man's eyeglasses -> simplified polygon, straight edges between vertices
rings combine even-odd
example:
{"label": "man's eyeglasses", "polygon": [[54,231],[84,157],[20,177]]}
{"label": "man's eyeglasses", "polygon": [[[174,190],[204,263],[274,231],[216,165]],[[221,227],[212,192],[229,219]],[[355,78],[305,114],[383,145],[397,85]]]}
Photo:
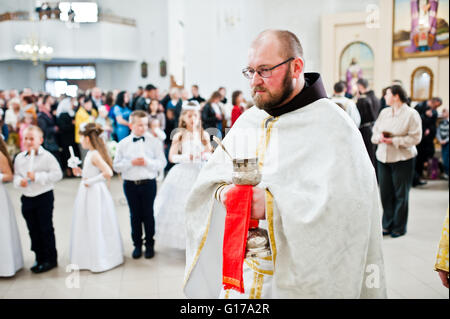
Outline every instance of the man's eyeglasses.
{"label": "man's eyeglasses", "polygon": [[242,70],[243,75],[248,79],[252,80],[256,72],[257,73],[261,76],[261,77],[266,78],[270,77],[272,74],[272,70],[296,58],[292,57],[287,60],[276,65],[271,68],[261,68],[257,70],[256,70],[252,68],[248,67]]}

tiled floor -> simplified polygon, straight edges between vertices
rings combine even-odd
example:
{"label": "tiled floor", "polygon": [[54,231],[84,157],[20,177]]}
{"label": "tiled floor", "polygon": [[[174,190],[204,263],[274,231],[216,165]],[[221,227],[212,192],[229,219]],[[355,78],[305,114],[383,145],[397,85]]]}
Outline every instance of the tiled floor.
{"label": "tiled floor", "polygon": [[[29,250],[30,242],[25,222],[20,212],[20,195],[10,184],[6,186],[15,207],[18,225],[21,236],[25,267],[12,278],[0,278],[0,298],[184,298],[182,287],[185,260],[184,251],[167,248],[157,243],[155,248],[156,254],[154,258],[149,260],[145,259],[133,260],[130,256],[133,249],[130,234],[129,213],[119,178],[114,178],[109,185],[114,198],[125,250],[125,263],[115,269],[99,274],[93,274],[88,271],[72,272],[65,268],[69,265],[68,254],[73,200],[78,188],[79,180],[67,179],[58,183],[55,192],[54,222],[59,258],[59,267],[49,272],[37,275],[31,273],[29,269],[34,261],[34,254]],[[398,239],[386,238],[384,242],[384,251],[389,298],[449,298],[448,290],[442,286],[437,275],[433,270],[435,256],[443,221],[448,204],[448,183],[444,181],[434,181],[419,189],[412,189],[411,194],[409,223],[407,235]]]}

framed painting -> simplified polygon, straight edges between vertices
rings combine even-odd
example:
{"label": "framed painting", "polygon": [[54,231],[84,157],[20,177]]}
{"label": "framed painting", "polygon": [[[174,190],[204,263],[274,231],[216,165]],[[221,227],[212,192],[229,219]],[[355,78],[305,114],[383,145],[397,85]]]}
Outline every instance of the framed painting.
{"label": "framed painting", "polygon": [[342,50],[340,57],[340,79],[346,83],[347,87],[347,92],[355,96],[357,88],[356,83],[359,78],[364,78],[369,81],[369,86],[373,86],[374,62],[374,55],[372,49],[364,42],[357,41],[349,44]]}
{"label": "framed painting", "polygon": [[393,21],[393,50],[392,54],[394,60],[412,58],[438,56],[449,56],[449,0],[394,0]]}

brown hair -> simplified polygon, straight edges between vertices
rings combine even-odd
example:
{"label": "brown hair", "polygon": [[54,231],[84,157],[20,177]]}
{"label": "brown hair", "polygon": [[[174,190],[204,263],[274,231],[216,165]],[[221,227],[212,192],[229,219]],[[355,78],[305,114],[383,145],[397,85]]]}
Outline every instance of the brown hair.
{"label": "brown hair", "polygon": [[[179,119],[179,123],[178,128],[180,128],[182,133],[180,134],[179,141],[181,142],[183,135],[184,130],[188,129],[187,128],[186,122],[184,118],[187,113],[191,111],[199,113],[199,121],[196,128],[195,126],[193,130],[198,130],[200,133],[201,141],[203,145],[206,145],[208,141],[204,138],[204,131],[202,126],[201,117],[199,111],[186,109],[181,112]],[[194,106],[197,104],[192,103],[192,105],[189,101],[188,105]]]}
{"label": "brown hair", "polygon": [[109,106],[113,106],[114,100],[113,96],[113,92],[112,91],[108,91],[106,95],[105,102],[105,104]]}
{"label": "brown hair", "polygon": [[79,131],[81,135],[89,137],[90,142],[93,148],[98,151],[103,159],[108,165],[112,169],[113,165],[112,161],[109,155],[105,144],[103,140],[100,136],[103,130],[99,124],[93,123],[89,123],[85,125],[84,129]]}
{"label": "brown hair", "polygon": [[221,100],[222,99],[222,95],[217,91],[214,91],[208,101],[208,103],[212,103],[213,100],[217,99]]}
{"label": "brown hair", "polygon": [[7,150],[6,144],[2,136],[0,134],[0,151],[7,159],[7,160],[12,172],[14,172],[14,168],[12,162],[12,161]]}
{"label": "brown hair", "polygon": [[26,127],[24,131],[24,133],[28,131],[33,131],[38,134],[43,138],[44,136],[44,134],[42,130],[39,126],[35,125],[29,125],[31,126]]}
{"label": "brown hair", "polygon": [[406,91],[399,85],[393,85],[387,88],[388,89],[389,89],[394,96],[397,95],[402,103],[407,103],[408,101],[408,99]]}
{"label": "brown hair", "polygon": [[237,105],[237,101],[236,101],[238,97],[242,94],[242,91],[236,90],[238,91],[234,91],[232,94],[232,103],[233,107],[235,105]]}

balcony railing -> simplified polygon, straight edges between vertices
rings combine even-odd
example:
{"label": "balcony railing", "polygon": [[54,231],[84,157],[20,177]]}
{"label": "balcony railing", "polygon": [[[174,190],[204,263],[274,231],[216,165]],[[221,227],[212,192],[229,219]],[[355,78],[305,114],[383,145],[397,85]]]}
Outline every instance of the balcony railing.
{"label": "balcony railing", "polygon": [[[136,20],[134,19],[122,17],[113,14],[99,13],[99,22],[107,22],[117,24],[121,24],[136,27]],[[7,21],[25,21],[30,20],[30,16],[29,12],[23,11],[19,11],[15,12],[7,12],[0,15],[0,22]],[[59,16],[60,12],[59,9],[55,9],[51,10],[45,11],[39,13],[40,20],[59,20]]]}

